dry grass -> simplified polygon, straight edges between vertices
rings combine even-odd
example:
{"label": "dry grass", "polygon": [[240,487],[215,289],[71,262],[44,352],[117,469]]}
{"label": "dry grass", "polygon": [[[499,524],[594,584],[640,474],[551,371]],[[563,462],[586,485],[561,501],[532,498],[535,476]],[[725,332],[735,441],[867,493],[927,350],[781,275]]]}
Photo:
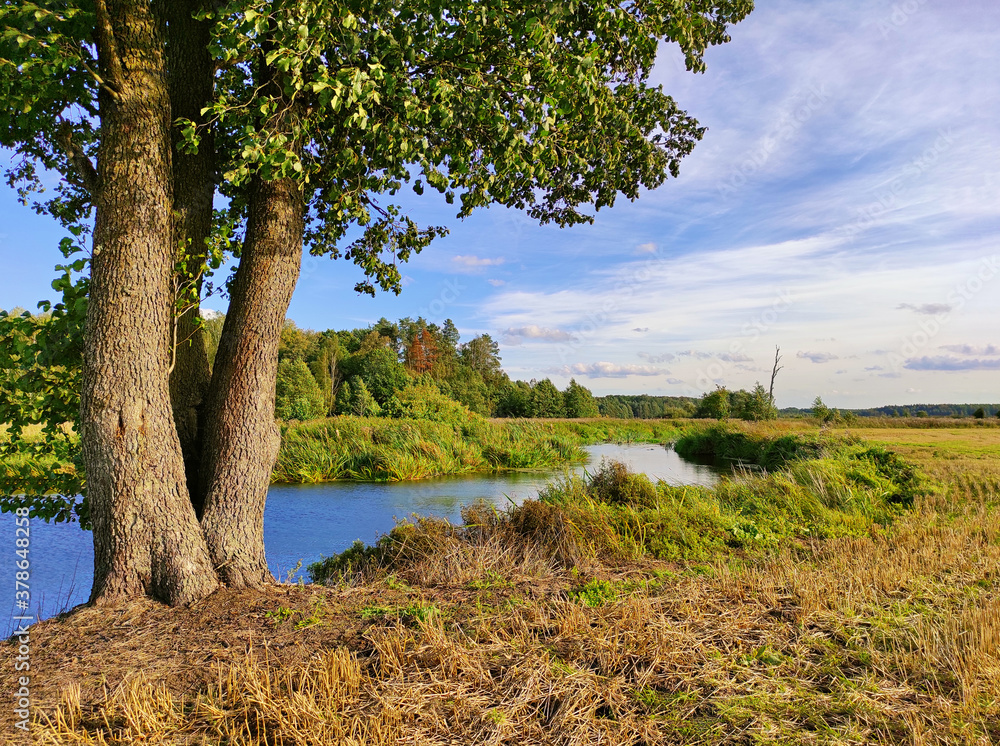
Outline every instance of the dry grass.
{"label": "dry grass", "polygon": [[[1000,742],[1000,530],[995,449],[1000,432],[967,430],[948,443],[905,442],[900,448],[939,483],[896,523],[861,536],[793,543],[760,559],[733,553],[705,565],[652,562],[577,565],[554,557],[560,535],[541,519],[518,530],[520,545],[487,530],[473,548],[434,523],[412,529],[431,540],[417,547],[400,573],[329,588],[280,588],[260,594],[225,592],[191,609],[171,610],[143,603],[118,612],[92,609],[36,626],[38,681],[37,742],[51,744],[519,744],[987,744]],[[914,431],[865,434],[871,439],[911,438]]]}

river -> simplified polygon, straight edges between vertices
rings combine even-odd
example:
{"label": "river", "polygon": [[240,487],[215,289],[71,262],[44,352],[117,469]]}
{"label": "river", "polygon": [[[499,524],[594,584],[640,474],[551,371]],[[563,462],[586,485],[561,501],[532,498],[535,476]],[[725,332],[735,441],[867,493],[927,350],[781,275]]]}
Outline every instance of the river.
{"label": "river", "polygon": [[[301,560],[302,568],[319,559],[342,551],[358,539],[370,544],[393,527],[396,521],[414,514],[440,516],[458,523],[462,506],[482,499],[501,507],[535,497],[543,487],[567,473],[595,469],[603,458],[625,461],[633,470],[670,483],[712,485],[718,478],[718,469],[685,461],[671,449],[656,445],[626,445],[604,444],[586,447],[589,457],[587,464],[568,468],[536,471],[477,474],[411,482],[378,483],[336,482],[311,485],[275,485],[270,488],[265,512],[264,535],[268,563],[275,576],[284,581]],[[30,523],[30,605],[27,613],[40,620],[87,601],[93,576],[92,535],[75,524],[49,524],[33,518]],[[4,576],[10,578],[10,600],[15,604],[14,581],[16,575],[15,516],[0,513],[0,553]],[[5,637],[16,625],[12,622],[1,625]],[[26,614],[19,610],[10,616]]]}

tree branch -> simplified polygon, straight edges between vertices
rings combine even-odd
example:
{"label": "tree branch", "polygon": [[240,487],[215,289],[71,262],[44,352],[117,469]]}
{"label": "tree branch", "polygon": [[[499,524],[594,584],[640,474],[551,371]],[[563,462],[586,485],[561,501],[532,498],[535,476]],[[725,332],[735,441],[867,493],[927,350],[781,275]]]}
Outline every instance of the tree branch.
{"label": "tree branch", "polygon": [[112,91],[113,95],[117,98],[117,92],[124,78],[124,70],[117,49],[110,17],[105,0],[95,0],[96,28],[98,43],[98,58],[107,74],[103,87]]}
{"label": "tree branch", "polygon": [[60,120],[56,134],[57,141],[66,154],[73,168],[81,180],[83,186],[93,199],[99,186],[99,177],[96,169],[84,151],[83,147],[78,145],[73,139],[73,126],[69,121]]}

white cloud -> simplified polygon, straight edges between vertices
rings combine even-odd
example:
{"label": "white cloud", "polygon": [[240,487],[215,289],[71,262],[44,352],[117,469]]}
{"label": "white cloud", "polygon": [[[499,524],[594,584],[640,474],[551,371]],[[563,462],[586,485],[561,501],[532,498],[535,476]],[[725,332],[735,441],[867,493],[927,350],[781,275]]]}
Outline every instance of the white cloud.
{"label": "white cloud", "polygon": [[635,254],[640,255],[654,254],[657,250],[657,244],[652,242],[649,242],[638,245],[635,250]]}
{"label": "white cloud", "polygon": [[472,255],[454,255],[451,261],[457,271],[472,273],[482,272],[485,268],[499,266],[505,264],[505,257],[499,257],[491,258]]}
{"label": "white cloud", "polygon": [[722,353],[717,356],[720,360],[728,362],[737,363],[753,362],[753,358],[743,353]]}
{"label": "white cloud", "polygon": [[500,287],[506,285],[506,281],[498,279],[491,279],[486,280],[489,284],[495,287]]}
{"label": "white cloud", "polygon": [[562,330],[542,327],[535,325],[528,325],[519,327],[512,327],[505,329],[501,332],[505,342],[515,344],[519,343],[521,339],[527,339],[551,342],[561,342],[573,340],[573,335]]}

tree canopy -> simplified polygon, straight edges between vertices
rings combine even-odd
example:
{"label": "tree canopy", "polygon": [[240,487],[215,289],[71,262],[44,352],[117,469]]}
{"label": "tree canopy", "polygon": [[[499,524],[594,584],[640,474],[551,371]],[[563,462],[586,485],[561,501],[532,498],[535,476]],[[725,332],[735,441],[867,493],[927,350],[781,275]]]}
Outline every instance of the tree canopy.
{"label": "tree canopy", "polygon": [[[63,175],[53,198],[37,205],[84,239],[94,216],[89,284],[69,300],[87,297],[81,376],[83,464],[95,528],[96,567],[93,600],[143,592],[177,603],[200,597],[217,585],[252,586],[268,582],[261,528],[267,482],[280,436],[272,417],[281,337],[303,250],[352,260],[364,272],[360,292],[400,291],[399,265],[447,230],[439,226],[421,226],[397,204],[400,190],[439,192],[461,218],[490,203],[522,210],[535,220],[565,226],[592,221],[596,211],[664,183],[705,131],[649,78],[660,42],[676,42],[692,71],[701,71],[706,48],[728,41],[727,28],[751,11],[749,0],[646,1],[601,5],[570,2],[387,0],[324,2],[83,0],[6,4],[0,10],[0,143],[18,153],[7,179],[29,202],[45,168]],[[231,300],[211,369],[196,306],[204,292],[221,288]],[[240,260],[233,276],[213,289],[211,274],[227,252]],[[539,409],[562,409],[551,383],[531,393]],[[380,395],[359,385],[351,393],[357,407]],[[228,199],[226,210],[212,214],[217,191]],[[462,389],[475,396],[476,380],[465,380]]]}

